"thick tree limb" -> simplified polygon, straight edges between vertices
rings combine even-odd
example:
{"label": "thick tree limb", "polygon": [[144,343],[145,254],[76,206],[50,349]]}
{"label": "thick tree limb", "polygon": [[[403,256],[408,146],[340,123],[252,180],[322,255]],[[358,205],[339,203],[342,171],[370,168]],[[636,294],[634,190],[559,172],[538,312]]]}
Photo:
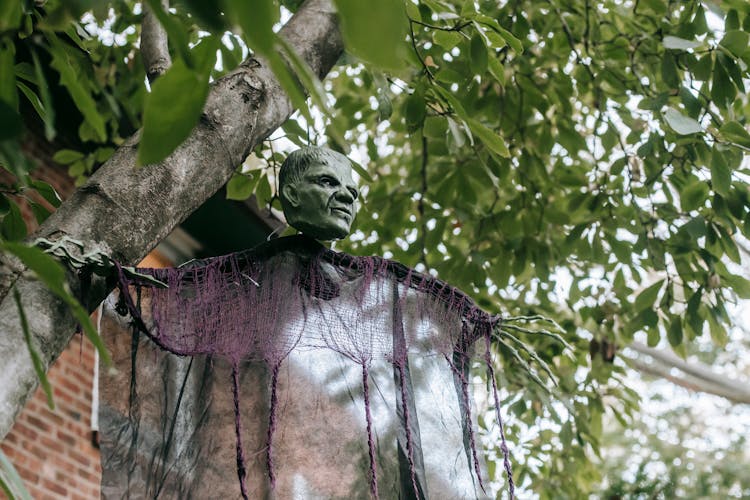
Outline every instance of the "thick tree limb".
{"label": "thick tree limb", "polygon": [[[159,22],[147,2],[143,2],[143,9],[144,15],[141,28],[141,37],[140,46],[143,63],[149,82],[151,83],[168,69],[172,63],[168,48],[168,37],[166,31]],[[166,11],[169,6],[169,0],[162,0],[161,4]]]}
{"label": "thick tree limb", "polygon": [[[249,59],[233,72],[216,82],[211,91],[201,120],[187,140],[161,164],[136,169],[136,153],[139,133],[132,137],[79,189],[42,226],[37,235],[53,240],[65,234],[84,243],[88,249],[98,248],[124,263],[137,263],[165,236],[225,183],[251,150],[287,119],[293,110],[289,100],[270,71],[261,61]],[[25,346],[16,307],[9,293],[0,304],[0,440],[7,434],[16,416],[38,382]],[[331,0],[308,0],[280,33],[322,79],[344,50]],[[14,285],[21,293],[33,336],[47,365],[53,362],[68,342],[74,330],[73,321],[66,308],[37,281],[16,272]],[[92,307],[109,291],[102,288],[92,296]],[[70,285],[77,288],[77,281],[71,276]]]}
{"label": "thick tree limb", "polygon": [[[627,347],[637,352],[651,357],[655,361],[649,364],[640,358],[625,357],[626,362],[635,369],[644,373],[664,378],[676,384],[694,391],[698,391],[720,396],[737,403],[750,404],[750,388],[741,382],[715,373],[707,366],[697,363],[688,363],[670,351],[651,348],[639,342],[634,342]],[[679,377],[672,369],[678,369],[682,373]]]}

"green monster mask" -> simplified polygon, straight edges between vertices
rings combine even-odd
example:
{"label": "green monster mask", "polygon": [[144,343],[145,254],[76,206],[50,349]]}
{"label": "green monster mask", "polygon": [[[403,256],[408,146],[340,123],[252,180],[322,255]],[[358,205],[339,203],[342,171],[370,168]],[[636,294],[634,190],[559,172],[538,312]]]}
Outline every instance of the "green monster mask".
{"label": "green monster mask", "polygon": [[282,208],[288,223],[297,230],[313,238],[324,241],[344,238],[349,234],[352,223],[356,215],[359,192],[353,179],[351,162],[346,156],[331,150],[319,147],[306,147],[291,153],[282,164],[279,181]]}

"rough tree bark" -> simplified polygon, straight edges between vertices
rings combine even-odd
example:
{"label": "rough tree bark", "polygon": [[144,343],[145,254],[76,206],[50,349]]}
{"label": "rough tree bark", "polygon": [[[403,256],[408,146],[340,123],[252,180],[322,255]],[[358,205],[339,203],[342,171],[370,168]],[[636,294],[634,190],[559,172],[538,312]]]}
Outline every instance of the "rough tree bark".
{"label": "rough tree bark", "polygon": [[[252,149],[285,121],[293,111],[292,105],[271,72],[261,61],[251,58],[234,71],[216,82],[210,93],[201,119],[189,138],[161,164],[136,169],[136,155],[139,133],[130,138],[113,156],[44,223],[35,236],[53,239],[66,235],[84,243],[88,250],[98,249],[127,264],[137,263],[164,237],[224,184]],[[16,416],[38,383],[23,337],[16,306],[9,292],[0,301],[0,440],[10,431]],[[342,53],[343,46],[331,0],[308,0],[280,32],[320,78],[324,77]],[[48,367],[67,344],[74,331],[74,322],[66,307],[34,279],[17,270],[12,277],[13,287],[20,291],[34,340]],[[103,299],[108,291],[102,287],[90,297],[91,306]],[[72,288],[78,287],[78,280],[71,274],[69,281]]]}
{"label": "rough tree bark", "polygon": [[[140,45],[143,62],[147,77],[150,83],[168,70],[172,63],[168,48],[168,37],[166,31],[159,23],[149,5],[144,2],[143,4],[144,14],[141,30],[141,41]],[[162,0],[161,4],[165,11],[169,6],[169,0]]]}

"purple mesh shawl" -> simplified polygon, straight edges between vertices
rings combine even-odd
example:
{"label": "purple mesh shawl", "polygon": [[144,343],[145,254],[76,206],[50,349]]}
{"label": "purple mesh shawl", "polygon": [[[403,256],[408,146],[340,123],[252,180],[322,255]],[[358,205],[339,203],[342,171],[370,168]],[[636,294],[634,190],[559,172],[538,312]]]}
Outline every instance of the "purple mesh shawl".
{"label": "purple mesh shawl", "polygon": [[367,444],[369,496],[379,498],[378,453],[371,408],[372,366],[376,363],[391,365],[400,430],[402,473],[410,489],[408,497],[425,498],[424,467],[415,411],[410,359],[416,356],[440,360],[452,371],[466,449],[466,464],[481,490],[485,490],[481,455],[477,449],[469,383],[470,367],[478,362],[485,367],[502,441],[501,446],[511,499],[514,489],[490,350],[490,337],[502,319],[480,309],[466,294],[440,280],[379,257],[358,257],[329,250],[310,238],[299,236],[276,239],[252,250],[194,262],[179,268],[137,270],[165,284],[167,288],[155,286],[152,281],[127,278],[120,268],[118,275],[119,301],[118,312],[130,314],[134,328],[150,337],[161,349],[180,356],[204,355],[230,363],[236,439],[236,463],[242,497],[247,499],[246,458],[242,440],[240,365],[250,362],[266,365],[270,378],[268,393],[270,404],[266,435],[265,460],[272,489],[275,481],[274,437],[277,424],[279,371],[285,360],[295,351],[330,350],[360,366]]}

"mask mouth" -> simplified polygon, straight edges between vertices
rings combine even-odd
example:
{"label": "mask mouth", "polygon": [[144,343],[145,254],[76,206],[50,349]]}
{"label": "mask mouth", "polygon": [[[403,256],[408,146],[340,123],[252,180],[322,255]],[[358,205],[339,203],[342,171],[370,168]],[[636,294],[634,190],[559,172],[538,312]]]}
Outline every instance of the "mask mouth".
{"label": "mask mouth", "polygon": [[337,206],[333,207],[330,208],[331,212],[345,215],[349,218],[353,217],[352,216],[352,213],[350,209],[345,207]]}

